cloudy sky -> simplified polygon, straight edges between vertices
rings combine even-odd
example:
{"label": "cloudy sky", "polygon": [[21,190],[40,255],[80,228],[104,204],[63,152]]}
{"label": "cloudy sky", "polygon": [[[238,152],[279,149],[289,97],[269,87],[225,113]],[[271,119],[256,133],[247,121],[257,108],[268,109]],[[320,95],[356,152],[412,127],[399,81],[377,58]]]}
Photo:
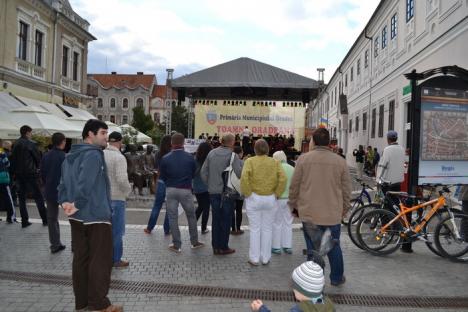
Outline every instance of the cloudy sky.
{"label": "cloudy sky", "polygon": [[164,85],[166,68],[174,68],[176,77],[241,57],[249,57],[314,79],[318,78],[316,68],[325,67],[325,81],[330,78],[355,40],[362,30],[377,6],[380,0],[116,0],[69,0],[74,10],[91,23],[90,32],[99,39],[89,44],[89,73],[102,73],[114,71],[121,73],[135,73],[139,71],[156,74],[159,83]]}

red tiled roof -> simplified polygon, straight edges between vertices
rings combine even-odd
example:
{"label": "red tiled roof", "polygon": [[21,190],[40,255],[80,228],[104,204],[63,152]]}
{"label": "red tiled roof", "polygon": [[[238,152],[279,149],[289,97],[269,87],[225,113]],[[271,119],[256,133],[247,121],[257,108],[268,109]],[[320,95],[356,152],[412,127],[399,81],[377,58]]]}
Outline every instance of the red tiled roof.
{"label": "red tiled roof", "polygon": [[134,89],[140,86],[150,90],[156,80],[155,74],[149,75],[127,74],[89,74],[87,78],[93,79],[100,83],[106,89],[114,87],[117,88],[125,88]]}
{"label": "red tiled roof", "polygon": [[[166,85],[154,85],[153,92],[151,96],[151,98],[159,97],[160,98],[165,99],[167,94],[166,93]],[[171,89],[172,91],[172,98],[177,98],[177,93],[175,90]]]}

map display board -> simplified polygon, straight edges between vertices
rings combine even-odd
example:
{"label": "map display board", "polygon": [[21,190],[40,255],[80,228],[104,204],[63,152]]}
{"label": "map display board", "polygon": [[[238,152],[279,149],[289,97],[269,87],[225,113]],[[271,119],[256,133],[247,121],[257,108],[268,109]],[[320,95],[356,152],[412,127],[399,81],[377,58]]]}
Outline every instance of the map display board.
{"label": "map display board", "polygon": [[468,90],[455,90],[439,88],[430,88],[424,87],[421,91],[421,136],[420,145],[419,178],[418,184],[436,183],[449,184],[468,184]]}

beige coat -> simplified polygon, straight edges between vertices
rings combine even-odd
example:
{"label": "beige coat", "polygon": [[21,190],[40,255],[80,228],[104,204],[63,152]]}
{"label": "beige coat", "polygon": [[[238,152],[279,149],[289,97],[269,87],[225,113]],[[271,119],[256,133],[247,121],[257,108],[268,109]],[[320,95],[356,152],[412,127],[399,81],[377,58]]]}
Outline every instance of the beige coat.
{"label": "beige coat", "polygon": [[303,155],[298,159],[292,179],[289,191],[289,203],[291,210],[297,209],[301,221],[313,223],[319,225],[332,225],[341,224],[342,214],[349,209],[349,205],[351,194],[351,180],[345,159],[334,153],[328,147],[314,147],[310,152]]}

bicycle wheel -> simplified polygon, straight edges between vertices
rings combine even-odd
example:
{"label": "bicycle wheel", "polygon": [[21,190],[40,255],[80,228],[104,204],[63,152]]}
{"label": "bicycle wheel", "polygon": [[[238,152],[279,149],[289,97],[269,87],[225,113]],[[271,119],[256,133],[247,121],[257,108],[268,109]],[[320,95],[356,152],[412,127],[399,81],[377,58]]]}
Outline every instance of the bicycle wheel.
{"label": "bicycle wheel", "polygon": [[386,228],[385,232],[381,232],[381,228],[397,216],[393,213],[384,209],[377,209],[364,214],[363,216],[358,222],[356,232],[359,244],[373,255],[384,255],[389,254],[395,251],[399,248],[401,239],[401,234],[403,231],[403,225],[400,220],[398,220],[388,227]]}
{"label": "bicycle wheel", "polygon": [[368,204],[370,205],[365,205],[360,207],[353,212],[349,218],[349,223],[348,221],[347,229],[349,237],[354,245],[355,245],[359,248],[365,250],[365,248],[360,245],[357,238],[356,232],[357,224],[361,217],[366,213],[373,210],[378,209],[382,206],[378,204]]}
{"label": "bicycle wheel", "polygon": [[425,243],[429,250],[438,256],[443,257],[445,256],[441,254],[437,248],[434,243],[434,237],[435,229],[440,222],[445,218],[448,216],[448,210],[444,208],[441,208],[435,213],[424,227],[422,230],[422,234],[425,240]]}
{"label": "bicycle wheel", "polygon": [[342,224],[347,225],[349,221],[350,216],[358,209],[364,205],[360,198],[355,198],[350,200],[350,207],[346,214],[342,217]]}
{"label": "bicycle wheel", "polygon": [[445,218],[436,226],[434,234],[434,244],[442,255],[453,261],[460,262],[468,262],[468,215],[464,214],[454,214],[452,219],[449,215]]}

